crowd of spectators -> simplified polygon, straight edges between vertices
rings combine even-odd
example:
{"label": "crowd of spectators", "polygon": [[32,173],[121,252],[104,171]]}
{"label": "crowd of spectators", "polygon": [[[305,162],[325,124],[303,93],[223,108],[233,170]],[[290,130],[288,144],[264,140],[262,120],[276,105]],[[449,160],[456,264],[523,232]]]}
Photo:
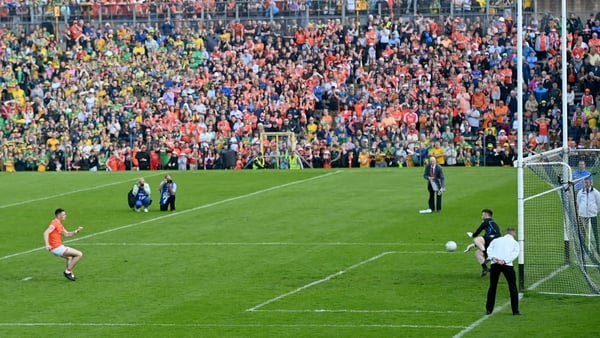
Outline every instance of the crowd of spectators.
{"label": "crowd of spectators", "polygon": [[[516,26],[510,15],[497,15],[485,26],[481,16],[394,17],[371,15],[363,26],[354,18],[330,18],[304,24],[295,21],[287,25],[268,20],[165,21],[153,26],[142,23],[98,26],[77,18],[57,38],[43,24],[28,34],[18,25],[1,27],[0,49],[0,82],[2,86],[0,109],[0,138],[2,145],[2,169],[7,171],[124,170],[251,168],[259,158],[264,167],[290,167],[290,157],[299,156],[304,167],[358,167],[419,166],[427,156],[435,156],[440,164],[469,166],[510,165],[516,156],[517,107],[521,103],[525,109],[523,125],[525,152],[533,154],[558,146],[565,131],[575,147],[598,148],[600,137],[596,104],[600,89],[600,20],[593,15],[583,20],[572,14],[568,20],[568,59],[561,60],[559,19],[550,15],[534,16],[526,23],[523,51],[524,97],[516,97]],[[289,137],[261,140],[261,132],[294,132],[296,144],[294,148]],[[568,93],[561,93],[561,62],[568,62]],[[561,121],[564,112],[571,122],[568,130],[562,130]],[[234,154],[234,161],[224,161],[223,153]],[[561,112],[562,100],[567,100],[569,111]]]}

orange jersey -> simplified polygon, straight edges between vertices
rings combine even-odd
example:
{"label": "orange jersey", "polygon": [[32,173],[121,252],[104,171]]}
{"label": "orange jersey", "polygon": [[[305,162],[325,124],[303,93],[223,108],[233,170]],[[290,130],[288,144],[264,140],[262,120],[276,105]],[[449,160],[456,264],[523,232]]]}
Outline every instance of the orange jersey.
{"label": "orange jersey", "polygon": [[53,219],[50,225],[54,227],[54,230],[49,234],[48,238],[49,244],[52,250],[62,245],[63,245],[62,240],[62,234],[64,231],[64,227],[61,222],[57,219],[55,219],[57,218]]}

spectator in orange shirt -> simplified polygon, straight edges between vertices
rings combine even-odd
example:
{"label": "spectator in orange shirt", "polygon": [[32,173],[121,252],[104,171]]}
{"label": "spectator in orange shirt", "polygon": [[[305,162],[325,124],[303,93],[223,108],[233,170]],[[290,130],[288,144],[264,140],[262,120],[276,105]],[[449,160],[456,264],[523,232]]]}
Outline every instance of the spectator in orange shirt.
{"label": "spectator in orange shirt", "polygon": [[476,108],[480,111],[486,110],[487,106],[487,100],[486,96],[482,91],[480,88],[475,88],[475,92],[471,95],[471,102],[472,106]]}
{"label": "spectator in orange shirt", "polygon": [[303,27],[301,25],[296,32],[294,37],[296,45],[299,47],[303,47],[306,42],[307,37]]}
{"label": "spectator in orange shirt", "polygon": [[485,111],[483,115],[483,122],[481,128],[481,129],[485,129],[488,128],[489,125],[492,124],[492,121],[495,121],[495,112],[490,109],[489,109]]}
{"label": "spectator in orange shirt", "polygon": [[62,236],[71,237],[79,233],[83,230],[82,226],[77,227],[77,229],[73,231],[67,231],[64,227],[62,223],[66,218],[66,213],[64,209],[59,208],[55,210],[55,217],[47,228],[44,233],[45,248],[56,256],[66,258],[66,268],[63,275],[70,280],[75,281],[76,277],[72,270],[82,257],[82,252],[76,249],[65,246],[62,241]]}
{"label": "spectator in orange shirt", "polygon": [[377,31],[372,27],[368,27],[368,31],[365,33],[367,41],[366,39],[367,46],[375,46],[377,42]]}
{"label": "spectator in orange shirt", "polygon": [[503,119],[508,116],[508,106],[505,105],[503,100],[499,100],[497,105],[495,109],[495,115],[496,121],[497,123],[501,123],[505,120]]}
{"label": "spectator in orange shirt", "polygon": [[381,122],[382,123],[384,127],[393,127],[398,125],[396,120],[389,112],[385,112],[384,115],[385,115]]}
{"label": "spectator in orange shirt", "polygon": [[536,119],[534,123],[538,126],[539,133],[537,138],[538,144],[547,144],[549,141],[548,137],[549,133],[549,128],[551,121],[552,120],[548,118],[543,114],[542,113],[540,117]]}
{"label": "spectator in orange shirt", "polygon": [[324,109],[323,111],[323,115],[320,120],[319,123],[326,131],[331,130],[333,127],[333,119],[331,115],[329,113],[328,109]]}

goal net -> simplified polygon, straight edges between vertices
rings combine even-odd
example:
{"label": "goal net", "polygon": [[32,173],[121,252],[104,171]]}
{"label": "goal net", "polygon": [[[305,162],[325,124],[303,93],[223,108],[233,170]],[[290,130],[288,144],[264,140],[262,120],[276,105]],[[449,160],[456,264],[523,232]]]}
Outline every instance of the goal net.
{"label": "goal net", "polygon": [[591,175],[592,180],[600,168],[599,152],[594,150],[573,150],[564,155],[562,148],[523,159],[523,182],[524,194],[523,198],[524,230],[524,268],[521,274],[522,286],[529,290],[537,292],[559,294],[595,295],[600,294],[600,258],[598,250],[599,243],[596,223],[595,219],[581,216],[577,195],[583,187],[583,180]]}
{"label": "goal net", "polygon": [[266,159],[266,168],[277,169],[290,169],[290,157],[291,153],[296,151],[296,137],[294,132],[264,132],[260,134],[260,151]]}

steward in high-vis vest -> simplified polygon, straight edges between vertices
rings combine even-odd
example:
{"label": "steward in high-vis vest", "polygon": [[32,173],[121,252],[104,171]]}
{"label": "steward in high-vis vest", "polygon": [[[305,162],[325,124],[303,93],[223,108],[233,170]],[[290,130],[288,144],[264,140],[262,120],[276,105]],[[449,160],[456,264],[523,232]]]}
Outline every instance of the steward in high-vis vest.
{"label": "steward in high-vis vest", "polygon": [[292,152],[290,156],[289,154],[289,169],[292,170],[296,170],[304,168],[302,167],[300,155],[296,152]]}
{"label": "steward in high-vis vest", "polygon": [[253,169],[264,169],[265,167],[265,160],[261,153],[259,153],[253,160]]}

